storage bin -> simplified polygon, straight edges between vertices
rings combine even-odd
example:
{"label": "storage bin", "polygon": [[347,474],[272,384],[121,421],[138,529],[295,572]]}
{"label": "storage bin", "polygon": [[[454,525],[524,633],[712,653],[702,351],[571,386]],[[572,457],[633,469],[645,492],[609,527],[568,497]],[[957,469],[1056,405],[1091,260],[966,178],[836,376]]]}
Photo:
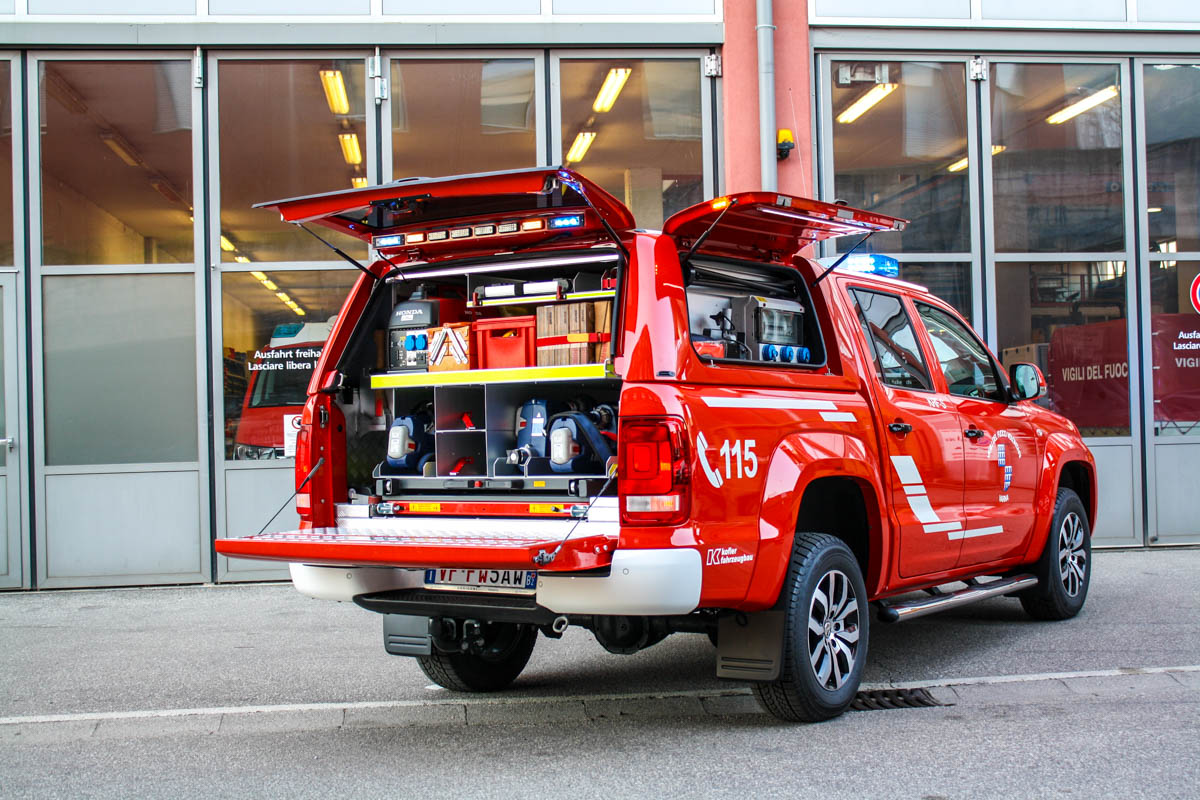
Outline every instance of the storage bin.
{"label": "storage bin", "polygon": [[478,368],[483,369],[531,367],[536,365],[536,328],[535,315],[477,320],[471,323],[473,357]]}

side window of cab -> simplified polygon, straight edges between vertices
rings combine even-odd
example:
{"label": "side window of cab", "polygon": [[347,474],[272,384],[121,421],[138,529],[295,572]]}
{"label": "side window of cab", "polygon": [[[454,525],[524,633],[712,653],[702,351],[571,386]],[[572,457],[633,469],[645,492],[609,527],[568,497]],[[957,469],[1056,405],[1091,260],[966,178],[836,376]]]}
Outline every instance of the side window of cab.
{"label": "side window of cab", "polygon": [[934,352],[945,377],[949,393],[953,395],[1004,402],[1008,400],[1007,388],[986,349],[975,334],[963,323],[941,309],[916,301],[915,307],[932,343]]}
{"label": "side window of cab", "polygon": [[855,288],[851,293],[870,355],[874,358],[877,373],[884,384],[903,389],[931,391],[933,386],[911,322],[900,298],[891,294]]}

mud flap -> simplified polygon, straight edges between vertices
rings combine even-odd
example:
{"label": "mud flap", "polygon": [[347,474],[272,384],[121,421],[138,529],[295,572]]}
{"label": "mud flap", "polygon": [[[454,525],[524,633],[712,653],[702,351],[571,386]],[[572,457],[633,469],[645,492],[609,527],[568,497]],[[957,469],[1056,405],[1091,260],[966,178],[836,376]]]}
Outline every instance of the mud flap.
{"label": "mud flap", "polygon": [[784,611],[773,610],[747,614],[732,614],[721,617],[718,622],[717,678],[757,681],[769,681],[777,679],[780,671],[782,640],[785,618]]}
{"label": "mud flap", "polygon": [[383,614],[383,623],[384,642],[386,652],[393,655],[410,656],[426,656],[431,654],[431,636],[429,632],[430,617],[393,614]]}

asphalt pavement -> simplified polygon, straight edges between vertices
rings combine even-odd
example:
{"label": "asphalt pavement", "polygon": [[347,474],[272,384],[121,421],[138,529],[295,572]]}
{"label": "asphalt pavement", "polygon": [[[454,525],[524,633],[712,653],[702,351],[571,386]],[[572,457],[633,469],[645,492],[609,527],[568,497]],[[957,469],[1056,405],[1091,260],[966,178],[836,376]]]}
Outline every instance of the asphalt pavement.
{"label": "asphalt pavement", "polygon": [[584,631],[573,629],[560,641],[540,640],[527,670],[508,692],[484,697],[461,695],[432,686],[413,661],[384,654],[379,617],[354,606],[306,599],[285,584],[0,594],[0,797],[224,796],[483,797],[638,794],[667,797],[739,795],[849,797],[1195,797],[1200,746],[1200,549],[1151,551],[1097,552],[1089,602],[1079,618],[1059,623],[1030,622],[1015,600],[999,598],[894,626],[873,625],[865,688],[921,686],[943,705],[932,708],[853,712],[821,726],[785,725],[757,711],[745,685],[714,678],[714,650],[703,635],[677,635],[632,657],[608,654]]}

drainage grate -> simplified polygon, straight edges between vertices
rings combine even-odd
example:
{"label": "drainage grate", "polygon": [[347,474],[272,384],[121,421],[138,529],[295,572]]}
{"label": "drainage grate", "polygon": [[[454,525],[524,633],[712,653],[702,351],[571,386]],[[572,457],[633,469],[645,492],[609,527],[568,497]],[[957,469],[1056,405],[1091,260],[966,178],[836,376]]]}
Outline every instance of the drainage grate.
{"label": "drainage grate", "polygon": [[945,705],[934,698],[925,688],[914,689],[886,689],[858,692],[855,699],[850,705],[850,709],[859,711],[933,707]]}

